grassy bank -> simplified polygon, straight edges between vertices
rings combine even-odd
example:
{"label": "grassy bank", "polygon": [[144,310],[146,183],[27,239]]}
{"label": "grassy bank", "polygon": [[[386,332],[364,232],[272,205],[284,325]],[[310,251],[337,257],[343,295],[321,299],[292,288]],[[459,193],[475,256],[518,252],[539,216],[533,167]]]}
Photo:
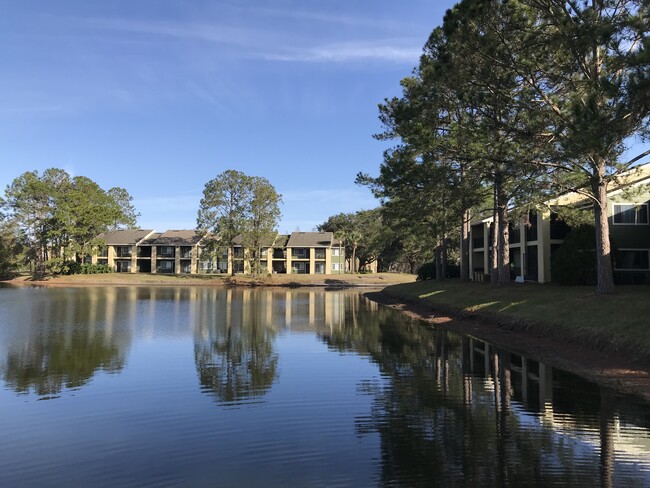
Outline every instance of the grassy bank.
{"label": "grassy bank", "polygon": [[109,274],[74,275],[53,277],[41,282],[30,281],[28,277],[19,277],[7,283],[28,285],[35,284],[50,286],[108,286],[112,285],[175,286],[185,286],[189,285],[204,286],[217,286],[231,284],[237,285],[280,286],[337,286],[346,287],[357,286],[380,287],[397,283],[415,282],[415,275],[392,273],[329,275],[286,275],[278,274],[255,277],[239,275],[233,278],[226,275],[183,275],[108,273]]}
{"label": "grassy bank", "polygon": [[599,350],[629,354],[635,359],[650,361],[650,288],[646,286],[618,287],[616,295],[606,296],[596,295],[593,287],[567,287],[551,285],[517,284],[508,287],[496,288],[484,283],[463,283],[453,280],[443,282],[429,281],[389,286],[383,292],[394,299],[417,304],[451,315],[476,317],[498,322],[507,328],[559,339],[564,339]]}

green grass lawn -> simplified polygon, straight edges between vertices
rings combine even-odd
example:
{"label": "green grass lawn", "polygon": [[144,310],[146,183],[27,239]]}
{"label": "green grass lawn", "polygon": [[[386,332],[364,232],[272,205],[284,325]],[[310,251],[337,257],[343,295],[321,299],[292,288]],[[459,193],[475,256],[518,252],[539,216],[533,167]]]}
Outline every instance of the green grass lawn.
{"label": "green grass lawn", "polygon": [[627,351],[639,358],[650,359],[650,286],[618,286],[616,295],[596,296],[594,287],[570,287],[554,285],[516,284],[506,287],[495,287],[485,283],[462,283],[457,280],[447,280],[443,282],[429,281],[395,285],[385,288],[384,292],[397,299],[415,302],[447,312],[465,314],[471,314],[508,323],[517,324],[519,328],[529,326],[537,332],[550,336],[584,342],[589,346],[603,349]]}

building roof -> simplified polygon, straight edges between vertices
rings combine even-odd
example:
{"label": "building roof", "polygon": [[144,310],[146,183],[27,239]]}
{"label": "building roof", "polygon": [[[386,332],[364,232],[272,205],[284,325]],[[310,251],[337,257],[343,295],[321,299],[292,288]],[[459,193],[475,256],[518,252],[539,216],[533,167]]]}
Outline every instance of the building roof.
{"label": "building roof", "polygon": [[286,235],[278,234],[273,244],[273,247],[278,248],[283,248],[287,247],[287,244],[289,240],[290,236]]}
{"label": "building roof", "polygon": [[158,232],[153,232],[153,233],[140,243],[139,245],[143,246],[147,246],[154,245],[156,239],[162,235],[162,233]]}
{"label": "building roof", "polygon": [[[647,184],[650,179],[650,163],[647,163],[635,166],[624,172],[610,182],[607,193],[608,198],[612,195],[634,186],[643,184]],[[594,202],[584,194],[577,191],[568,191],[562,194],[557,195],[545,201],[544,205],[551,207],[567,206],[580,207],[584,205],[590,205]],[[479,220],[473,221],[472,225],[479,223],[491,223],[493,219],[492,215]]]}
{"label": "building roof", "polygon": [[[650,179],[650,163],[640,165],[636,166],[624,172],[614,180],[610,184],[608,188],[608,196],[614,193],[618,192],[635,185],[646,183],[646,180]],[[572,205],[579,206],[583,204],[588,204],[592,203],[588,197],[575,191],[571,191],[559,196],[547,203],[554,205]]]}
{"label": "building roof", "polygon": [[293,232],[290,237],[286,246],[287,248],[296,247],[302,247],[306,248],[313,247],[330,247],[333,240],[333,232]]}
{"label": "building roof", "polygon": [[[280,235],[275,234],[270,237],[262,240],[261,247],[277,247],[277,238]],[[242,246],[243,242],[243,236],[240,234],[233,238],[232,242],[233,246]]]}
{"label": "building roof", "polygon": [[99,235],[98,238],[103,239],[107,245],[134,245],[153,234],[153,229],[129,229],[125,230],[118,230],[106,232]]}
{"label": "building roof", "polygon": [[167,230],[158,237],[152,243],[153,245],[178,246],[194,246],[202,239],[202,235],[198,234],[196,230]]}

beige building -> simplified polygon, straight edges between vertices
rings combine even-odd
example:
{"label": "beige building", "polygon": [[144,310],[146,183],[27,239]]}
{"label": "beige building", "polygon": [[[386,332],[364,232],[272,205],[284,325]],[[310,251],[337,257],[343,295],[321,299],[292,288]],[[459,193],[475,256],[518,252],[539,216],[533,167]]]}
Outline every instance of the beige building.
{"label": "beige building", "polygon": [[[615,279],[621,283],[650,283],[650,163],[636,168],[621,177],[620,183],[608,192],[608,218],[611,244],[613,252]],[[528,222],[520,222],[510,225],[509,232],[511,279],[546,283],[551,281],[551,263],[553,255],[559,248],[570,229],[553,210],[560,212],[561,207],[588,208],[591,204],[588,198],[576,192],[571,192],[547,202],[543,208],[529,213]],[[472,224],[470,236],[470,266],[474,280],[483,280],[490,270],[490,245],[493,228],[491,217]]]}
{"label": "beige building", "polygon": [[[105,243],[92,258],[93,263],[108,265],[114,272],[139,273],[196,274],[231,273],[234,265],[234,273],[250,273],[253,259],[243,247],[241,236],[236,237],[231,248],[221,248],[209,252],[206,239],[193,230],[169,230],[163,233],[157,233],[149,229],[111,231],[99,236]],[[289,235],[277,235],[263,245],[260,251],[261,271],[270,274],[341,274],[345,272],[345,250],[340,241],[336,240],[331,232],[296,232]]]}

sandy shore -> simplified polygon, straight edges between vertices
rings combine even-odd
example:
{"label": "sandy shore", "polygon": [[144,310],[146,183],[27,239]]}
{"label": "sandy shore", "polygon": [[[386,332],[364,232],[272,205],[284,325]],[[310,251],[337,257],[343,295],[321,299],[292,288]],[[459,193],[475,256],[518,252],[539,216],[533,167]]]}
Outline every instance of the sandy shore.
{"label": "sandy shore", "polygon": [[415,276],[410,274],[388,273],[332,275],[284,275],[278,274],[253,277],[239,275],[232,277],[225,275],[179,275],[109,273],[105,274],[59,276],[40,281],[31,280],[27,277],[20,277],[3,283],[22,286],[277,286],[292,287],[307,286],[330,287],[382,287],[393,284],[415,282]]}

